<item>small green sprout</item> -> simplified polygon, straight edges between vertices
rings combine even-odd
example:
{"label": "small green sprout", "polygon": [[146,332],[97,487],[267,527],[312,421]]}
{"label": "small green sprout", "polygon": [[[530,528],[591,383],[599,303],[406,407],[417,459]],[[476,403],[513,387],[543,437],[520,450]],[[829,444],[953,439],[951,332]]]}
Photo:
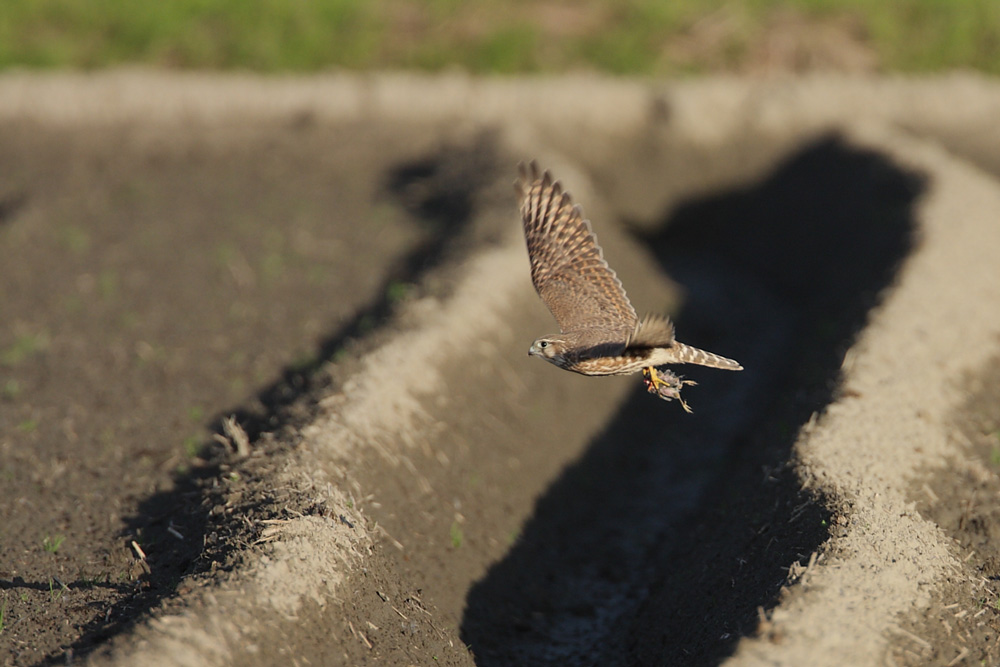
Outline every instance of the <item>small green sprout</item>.
{"label": "small green sprout", "polygon": [[56,554],[66,537],[59,535],[54,537],[46,536],[43,540],[43,547],[48,553]]}
{"label": "small green sprout", "polygon": [[454,549],[460,548],[463,542],[464,538],[463,532],[457,521],[452,523],[450,530],[450,535],[452,546]]}

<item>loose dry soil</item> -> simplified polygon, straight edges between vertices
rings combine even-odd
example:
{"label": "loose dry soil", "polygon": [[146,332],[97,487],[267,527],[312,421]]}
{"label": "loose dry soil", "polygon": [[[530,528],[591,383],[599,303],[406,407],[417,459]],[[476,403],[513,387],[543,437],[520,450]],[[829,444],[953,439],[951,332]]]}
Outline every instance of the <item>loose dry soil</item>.
{"label": "loose dry soil", "polygon": [[[320,665],[999,664],[1000,658],[1000,541],[993,524],[1000,507],[1000,224],[1000,85],[968,76],[922,81],[822,78],[658,84],[585,78],[493,81],[392,76],[267,79],[120,72],[97,75],[5,75],[0,81],[0,538],[0,663],[7,664]],[[699,384],[686,390],[694,415],[644,394],[637,378],[583,379],[524,357],[531,340],[555,327],[530,288],[511,186],[518,160],[535,158],[554,170],[582,203],[637,308],[672,313],[682,340],[741,360],[743,374],[683,368]]]}

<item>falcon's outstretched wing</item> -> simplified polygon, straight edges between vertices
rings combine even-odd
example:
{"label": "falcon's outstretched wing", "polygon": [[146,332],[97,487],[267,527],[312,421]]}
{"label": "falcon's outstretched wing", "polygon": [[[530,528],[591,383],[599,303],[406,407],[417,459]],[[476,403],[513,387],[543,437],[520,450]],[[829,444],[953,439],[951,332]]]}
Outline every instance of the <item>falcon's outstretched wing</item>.
{"label": "falcon's outstretched wing", "polygon": [[541,174],[537,165],[533,160],[527,167],[522,163],[519,167],[521,177],[517,184],[533,283],[539,295],[554,317],[563,333],[578,332],[599,337],[607,342],[624,343],[635,330],[638,319],[621,283],[606,261],[587,220],[583,218],[580,207],[573,205],[570,195],[564,192],[559,182],[554,182],[548,170]]}

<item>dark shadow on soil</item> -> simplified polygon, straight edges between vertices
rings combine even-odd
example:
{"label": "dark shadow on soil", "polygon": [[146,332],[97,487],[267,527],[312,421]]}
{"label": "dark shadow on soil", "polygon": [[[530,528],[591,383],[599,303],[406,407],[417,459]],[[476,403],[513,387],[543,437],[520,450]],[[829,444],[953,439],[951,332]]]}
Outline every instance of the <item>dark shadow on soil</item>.
{"label": "dark shadow on soil", "polygon": [[460,633],[481,665],[557,664],[648,665],[713,665],[731,655],[740,638],[757,632],[760,614],[777,604],[793,561],[803,563],[827,540],[829,512],[823,500],[803,490],[792,464],[792,448],[801,426],[836,397],[842,358],[915,242],[913,208],[924,182],[874,152],[857,150],[833,135],[802,148],[760,185],[684,204],[664,223],[662,232],[645,239],[670,275],[688,291],[687,305],[676,321],[681,340],[739,359],[748,369],[740,374],[687,371],[701,383],[688,397],[697,412],[691,417],[646,396],[635,395],[595,439],[582,458],[567,469],[538,502],[515,547],[470,590]]}
{"label": "dark shadow on soil", "polygon": [[[79,640],[47,657],[40,665],[64,664],[68,654],[79,660],[148,617],[150,611],[177,596],[182,580],[192,582],[205,575],[234,568],[242,550],[254,541],[260,519],[288,517],[290,508],[300,515],[314,511],[304,499],[297,505],[286,490],[278,493],[259,483],[270,472],[266,461],[273,450],[282,448],[289,438],[275,438],[273,434],[309,420],[315,409],[319,393],[333,381],[324,368],[347,351],[356,351],[355,343],[389,319],[399,298],[393,286],[415,287],[423,274],[444,262],[474,214],[475,195],[496,176],[498,159],[494,138],[486,133],[470,146],[448,147],[417,162],[401,165],[387,173],[380,197],[399,203],[432,231],[427,241],[417,246],[386,275],[377,293],[383,296],[359,311],[347,324],[324,338],[310,363],[287,367],[278,379],[258,391],[251,407],[240,406],[215,416],[210,429],[223,436],[222,419],[233,414],[260,455],[241,462],[217,440],[211,439],[201,446],[200,463],[184,474],[176,474],[172,490],[154,494],[142,502],[123,533],[123,538],[140,540],[146,552],[148,566],[137,580],[120,585],[134,592],[112,607],[107,614],[82,628]],[[3,588],[34,587],[49,590],[49,583],[13,582],[1,584]],[[68,588],[106,584],[86,581],[66,581]],[[6,204],[17,207],[20,200],[12,197]]]}
{"label": "dark shadow on soil", "polygon": [[0,226],[4,225],[14,218],[27,202],[27,196],[23,191],[8,195],[0,196]]}

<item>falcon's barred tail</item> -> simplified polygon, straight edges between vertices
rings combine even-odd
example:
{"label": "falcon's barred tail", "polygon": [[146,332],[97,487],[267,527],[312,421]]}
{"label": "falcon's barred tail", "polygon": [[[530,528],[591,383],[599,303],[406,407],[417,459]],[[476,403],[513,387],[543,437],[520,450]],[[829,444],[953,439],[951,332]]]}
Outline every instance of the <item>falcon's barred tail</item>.
{"label": "falcon's barred tail", "polygon": [[677,359],[677,363],[686,363],[700,365],[720,369],[736,371],[743,370],[743,366],[734,360],[690,346],[677,342],[672,349]]}

